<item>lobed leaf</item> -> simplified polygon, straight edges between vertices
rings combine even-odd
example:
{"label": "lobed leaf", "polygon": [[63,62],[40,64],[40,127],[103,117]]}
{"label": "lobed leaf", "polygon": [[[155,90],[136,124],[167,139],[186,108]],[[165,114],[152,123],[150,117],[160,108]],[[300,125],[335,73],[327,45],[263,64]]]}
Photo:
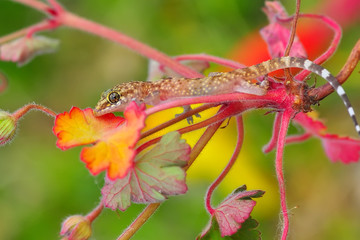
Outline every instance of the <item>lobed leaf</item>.
{"label": "lobed leaf", "polygon": [[131,201],[138,203],[150,203],[159,202],[165,200],[167,196],[186,193],[187,189],[185,181],[185,171],[181,168],[186,165],[189,158],[190,151],[190,147],[184,140],[180,139],[180,134],[177,132],[170,132],[162,137],[159,143],[153,148],[141,156],[137,156],[134,161],[134,165],[131,169],[126,177],[115,181],[108,180],[102,190],[103,200],[106,206],[114,210],[118,208],[123,211],[129,206]]}
{"label": "lobed leaf", "polygon": [[[252,198],[261,197],[265,192],[258,190],[246,191],[246,186],[244,185],[236,190],[230,195],[216,208],[212,214],[212,218],[211,225],[216,221],[218,228],[219,232],[220,230],[221,237],[234,235],[238,230],[242,228],[242,224],[249,218],[252,211],[256,203]],[[216,229],[216,226],[209,225],[203,232],[200,237],[203,237],[207,235],[211,229]]]}
{"label": "lobed leaf", "polygon": [[90,144],[95,144],[90,147],[84,147],[81,152],[81,160],[85,162],[91,173],[95,175],[107,169],[107,176],[112,180],[119,178],[125,177],[132,165],[135,154],[134,146],[139,139],[141,129],[145,126],[144,122],[146,116],[144,112],[145,106],[143,105],[139,107],[133,101],[126,109],[124,113],[125,119],[117,117],[112,114],[107,114],[100,117],[94,117],[92,109],[81,110],[77,108],[72,108],[70,112],[61,114],[57,116],[53,130],[58,139],[57,146],[63,150],[76,146]]}
{"label": "lobed leaf", "polygon": [[145,110],[145,106],[138,107],[135,102],[131,102],[125,111],[124,114],[126,120],[125,123],[110,131],[105,133],[94,146],[88,147],[84,147],[81,152],[81,160],[85,162],[91,173],[95,175],[106,169],[108,178],[112,180],[125,177],[133,164],[133,160],[136,154],[134,147],[140,137],[140,131],[145,125],[145,118],[146,116],[143,110]]}
{"label": "lobed leaf", "polygon": [[313,119],[307,115],[303,113],[298,113],[294,119],[298,123],[305,129],[305,131],[319,138],[322,142],[322,144],[326,154],[331,161],[340,161],[346,164],[359,161],[360,157],[360,140],[347,137],[341,137],[334,134],[330,134],[326,133],[326,127],[321,121]]}
{"label": "lobed leaf", "polygon": [[56,135],[58,139],[56,144],[60,149],[65,150],[72,147],[88,144],[94,143],[103,137],[105,133],[114,129],[124,122],[123,118],[114,116],[113,114],[107,114],[100,117],[95,117],[93,114],[93,110],[89,108],[82,110],[74,106],[69,113],[65,112],[57,115],[53,129],[54,134]]}
{"label": "lobed leaf", "polygon": [[[288,43],[291,31],[291,27],[289,22],[283,22],[278,19],[281,18],[288,18],[287,12],[279,2],[273,2],[267,1],[264,9],[263,10],[267,16],[269,20],[270,24],[260,30],[260,34],[268,46],[268,50],[272,58],[279,57],[283,56]],[[290,55],[296,57],[307,58],[307,54],[305,49],[300,41],[296,35],[290,51]]]}
{"label": "lobed leaf", "polygon": [[336,135],[330,134],[324,134],[321,138],[324,149],[326,154],[332,162],[340,161],[346,164],[353,162],[358,162],[360,158],[360,141],[356,139],[352,139],[348,137],[340,137]]}

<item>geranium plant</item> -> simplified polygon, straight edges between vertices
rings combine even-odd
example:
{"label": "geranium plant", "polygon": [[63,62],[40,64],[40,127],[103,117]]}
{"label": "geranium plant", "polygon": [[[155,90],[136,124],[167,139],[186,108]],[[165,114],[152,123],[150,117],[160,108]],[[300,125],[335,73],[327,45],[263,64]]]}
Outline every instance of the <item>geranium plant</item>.
{"label": "geranium plant", "polygon": [[[56,109],[64,113],[57,113],[44,106],[36,104],[28,104],[12,113],[0,110],[0,144],[4,145],[13,139],[20,119],[31,110],[41,110],[55,119],[52,131],[57,138],[56,146],[62,150],[81,146],[80,158],[92,175],[105,174],[105,181],[99,192],[100,200],[96,208],[86,215],[73,215],[63,221],[60,233],[63,239],[89,239],[92,233],[93,223],[106,207],[114,211],[127,211],[131,204],[138,203],[146,205],[141,213],[117,239],[130,239],[154,213],[163,202],[178,195],[187,193],[188,187],[186,181],[187,171],[197,159],[200,153],[206,152],[206,145],[220,129],[226,127],[230,118],[234,118],[237,127],[235,148],[230,159],[219,159],[228,163],[213,183],[211,183],[205,195],[205,208],[209,215],[209,223],[196,238],[201,239],[261,239],[261,233],[257,229],[258,222],[250,216],[258,200],[265,192],[259,189],[247,189],[246,185],[239,186],[215,206],[212,201],[214,191],[228,174],[237,160],[243,146],[244,134],[243,113],[258,109],[264,109],[275,114],[271,140],[263,149],[264,154],[275,150],[274,170],[279,186],[281,211],[280,238],[285,240],[289,234],[289,212],[286,200],[285,178],[283,170],[284,150],[286,144],[304,141],[312,137],[320,139],[325,153],[331,161],[347,164],[359,161],[360,141],[354,138],[340,136],[327,132],[327,128],[321,120],[312,117],[307,113],[313,111],[312,106],[317,104],[335,90],[328,83],[319,87],[306,83],[311,72],[306,70],[296,71],[286,69],[254,81],[261,81],[265,79],[270,83],[267,93],[261,96],[243,93],[218,94],[188,98],[174,98],[151,107],[131,102],[126,108],[122,117],[111,112],[101,116],[95,116],[92,108],[82,109],[76,106],[67,111]],[[246,67],[243,64],[224,58],[203,54],[190,54],[171,57],[155,49],[120,32],[73,14],[56,0],[41,1],[37,0],[12,0],[39,11],[46,16],[41,22],[0,38],[0,60],[13,62],[23,65],[28,63],[37,55],[54,52],[58,47],[60,41],[42,36],[42,32],[57,29],[64,26],[93,34],[127,47],[150,60],[148,81],[156,81],[162,78],[180,76],[188,78],[204,78],[203,72],[213,63],[234,69]],[[293,16],[289,16],[279,2],[264,2],[264,11],[269,20],[269,24],[261,29],[260,33],[267,46],[270,58],[289,56],[308,58],[307,49],[296,35],[296,25],[299,19],[308,19],[321,22],[333,30],[334,36],[330,45],[314,62],[320,65],[332,56],[339,44],[341,36],[341,27],[332,19],[324,15],[299,13],[300,1],[297,1],[297,11]],[[340,84],[344,83],[353,72],[360,57],[360,41],[358,41],[337,77]],[[193,109],[189,108],[182,114],[177,114],[169,120],[157,119],[154,127],[146,128],[146,121],[156,113],[180,106],[188,106],[198,104]],[[202,130],[201,136],[192,144],[187,143],[185,134]],[[292,121],[302,128],[300,135],[288,135],[288,129]],[[6,88],[7,80],[1,75],[1,92]],[[188,120],[189,124],[178,128],[177,122]],[[203,115],[202,112],[209,109],[215,110],[212,115]],[[66,93],[57,97],[66,97]]]}

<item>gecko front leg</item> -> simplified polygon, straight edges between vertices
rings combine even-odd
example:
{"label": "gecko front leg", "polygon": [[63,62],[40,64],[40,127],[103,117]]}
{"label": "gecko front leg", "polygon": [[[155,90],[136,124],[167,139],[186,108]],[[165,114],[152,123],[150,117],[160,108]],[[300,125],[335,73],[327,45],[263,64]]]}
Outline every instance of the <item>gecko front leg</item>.
{"label": "gecko front leg", "polygon": [[[192,110],[191,106],[187,105],[186,106],[182,106],[184,110],[183,112],[179,114],[175,114],[175,117],[178,117]],[[190,116],[186,118],[188,123],[189,124],[193,124],[194,120],[193,117],[193,115],[191,116]],[[198,113],[193,114],[196,116],[196,117],[201,118],[201,115]]]}

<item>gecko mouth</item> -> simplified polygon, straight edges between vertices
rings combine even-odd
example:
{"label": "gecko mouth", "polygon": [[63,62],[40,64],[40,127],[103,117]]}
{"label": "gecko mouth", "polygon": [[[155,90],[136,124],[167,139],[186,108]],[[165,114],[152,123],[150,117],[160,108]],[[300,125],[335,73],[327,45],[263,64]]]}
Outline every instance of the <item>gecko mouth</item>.
{"label": "gecko mouth", "polygon": [[98,117],[103,115],[106,114],[105,110],[99,110],[95,108],[94,110],[93,108],[93,112],[94,116]]}
{"label": "gecko mouth", "polygon": [[108,102],[104,103],[98,103],[96,107],[93,110],[94,115],[97,116],[101,116],[108,113],[116,112],[120,112],[124,110],[123,107],[123,105],[120,101],[114,104],[109,104]]}

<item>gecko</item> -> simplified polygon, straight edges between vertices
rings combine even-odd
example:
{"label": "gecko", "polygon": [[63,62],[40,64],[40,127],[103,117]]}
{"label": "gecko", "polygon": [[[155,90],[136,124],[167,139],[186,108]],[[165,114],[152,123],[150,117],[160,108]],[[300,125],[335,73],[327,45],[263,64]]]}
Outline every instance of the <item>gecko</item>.
{"label": "gecko", "polygon": [[268,90],[268,84],[267,80],[257,83],[252,80],[258,77],[263,76],[276,70],[288,68],[298,68],[308,70],[324,78],[335,90],[343,102],[355,126],[356,131],[360,136],[360,127],[349,99],[344,90],[335,77],[327,70],[321,66],[307,59],[287,56],[287,57],[274,58],[256,65],[234,70],[229,72],[218,73],[201,78],[167,78],[153,82],[145,82],[137,81],[119,84],[108,90],[102,93],[101,97],[94,110],[94,114],[97,116],[112,112],[119,112],[124,111],[128,104],[132,101],[139,103],[145,103],[151,105],[156,105],[163,101],[179,98],[222,94],[238,92],[256,95],[265,95]]}

